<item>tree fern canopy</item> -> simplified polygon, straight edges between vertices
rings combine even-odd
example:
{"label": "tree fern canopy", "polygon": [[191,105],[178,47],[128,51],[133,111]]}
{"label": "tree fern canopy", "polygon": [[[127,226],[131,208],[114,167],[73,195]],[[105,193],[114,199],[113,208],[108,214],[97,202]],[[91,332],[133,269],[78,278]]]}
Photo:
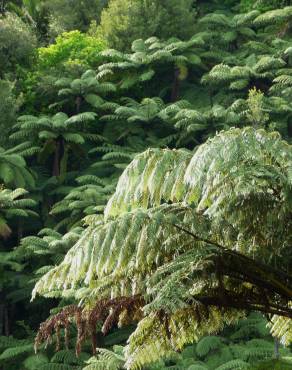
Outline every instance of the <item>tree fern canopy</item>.
{"label": "tree fern canopy", "polygon": [[31,153],[34,152],[36,148],[30,147],[29,150],[24,144],[20,146],[12,149],[5,150],[0,147],[0,178],[5,185],[10,186],[33,188],[35,184],[35,180],[33,175],[30,170],[26,166],[26,162],[22,156],[27,148]]}
{"label": "tree fern canopy", "polygon": [[[291,297],[288,273],[290,266],[283,266],[283,271],[269,270],[275,259],[285,261],[291,237],[291,152],[291,148],[277,133],[268,133],[262,129],[246,128],[222,132],[198,148],[194,152],[165,150],[149,150],[136,157],[121,176],[115,193],[107,204],[104,219],[94,221],[67,255],[62,263],[43,276],[36,285],[33,294],[65,294],[69,290],[90,307],[96,300],[115,298],[116,300],[142,296],[145,301],[141,307],[144,317],[131,337],[126,351],[128,368],[137,368],[146,362],[153,361],[175,349],[181,349],[184,344],[197,340],[201,335],[218,331],[224,324],[235,321],[244,314],[244,310],[251,308],[270,313],[290,317],[291,313],[287,303]],[[111,323],[118,322],[123,311],[117,306],[115,315],[109,319]],[[281,299],[274,305],[275,295]]]}
{"label": "tree fern canopy", "polygon": [[33,208],[36,204],[34,200],[24,197],[29,193],[25,190],[20,188],[13,190],[2,188],[0,191],[0,237],[5,238],[9,237],[12,231],[9,225],[10,220],[25,217],[38,216],[38,214],[29,208]]}

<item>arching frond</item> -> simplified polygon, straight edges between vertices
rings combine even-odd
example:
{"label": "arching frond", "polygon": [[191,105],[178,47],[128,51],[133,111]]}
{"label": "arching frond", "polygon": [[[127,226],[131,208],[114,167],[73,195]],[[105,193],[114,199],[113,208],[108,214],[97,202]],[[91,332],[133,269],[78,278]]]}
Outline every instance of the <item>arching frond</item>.
{"label": "arching frond", "polygon": [[[35,286],[33,295],[55,296],[59,293],[66,297],[76,291],[75,297],[83,303],[80,314],[89,317],[86,310],[93,306],[95,320],[107,311],[102,331],[106,333],[114,323],[121,322],[130,315],[132,301],[140,315],[138,328],[130,338],[126,351],[126,368],[136,369],[174,350],[179,350],[186,344],[197,340],[203,335],[215,333],[226,323],[234,322],[244,315],[246,310],[256,310],[290,318],[291,312],[286,303],[292,294],[289,284],[291,278],[287,272],[271,269],[269,262],[272,255],[284,256],[287,251],[291,221],[287,200],[291,194],[291,153],[289,145],[277,134],[251,128],[223,131],[193,152],[182,150],[149,150],[137,156],[124,172],[117,186],[116,192],[108,203],[104,217],[94,218],[79,240],[66,255],[63,262],[44,275]],[[58,318],[49,319],[39,333],[38,341],[51,336],[55,320],[66,325],[66,311]],[[253,354],[250,350],[246,356],[257,356],[260,350]],[[275,230],[274,223],[280,219],[280,225]]]}

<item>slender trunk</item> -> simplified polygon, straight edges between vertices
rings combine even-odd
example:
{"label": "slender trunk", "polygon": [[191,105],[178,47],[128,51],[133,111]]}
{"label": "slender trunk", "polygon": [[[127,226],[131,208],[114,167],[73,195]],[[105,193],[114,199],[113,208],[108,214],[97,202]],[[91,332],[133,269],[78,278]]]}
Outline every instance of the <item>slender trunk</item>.
{"label": "slender trunk", "polygon": [[274,340],[274,355],[277,360],[280,358],[279,345],[279,341],[276,337]]}
{"label": "slender trunk", "polygon": [[60,143],[61,142],[57,141],[55,150],[54,157],[53,167],[52,176],[56,176],[56,177],[60,175]]}
{"label": "slender trunk", "polygon": [[95,326],[91,328],[91,337],[92,353],[94,355],[96,355],[97,341],[96,327]]}
{"label": "slender trunk", "polygon": [[82,98],[83,97],[79,96],[78,97],[77,96],[75,101],[76,105],[76,113],[79,114],[81,109]]}
{"label": "slender trunk", "polygon": [[64,152],[64,141],[62,137],[59,137],[56,142],[56,146],[54,155],[53,168],[52,172],[52,176],[56,176],[56,177],[60,176],[60,167],[61,162]]}
{"label": "slender trunk", "polygon": [[4,306],[4,334],[5,336],[9,336],[10,334],[9,316],[8,311],[8,307],[6,306]]}
{"label": "slender trunk", "polygon": [[0,3],[0,14],[5,14],[5,5],[6,1],[5,0],[1,0]]}
{"label": "slender trunk", "polygon": [[19,245],[21,238],[22,240],[23,234],[23,226],[21,221],[19,221],[17,229],[17,235],[18,243]]}
{"label": "slender trunk", "polygon": [[172,89],[171,98],[171,102],[174,102],[178,100],[179,99],[180,83],[180,78],[179,80],[180,73],[180,69],[177,67],[176,66],[174,73],[174,79]]}
{"label": "slender trunk", "polygon": [[289,137],[291,138],[292,136],[292,117],[290,117],[288,118],[287,127],[287,132]]}
{"label": "slender trunk", "polygon": [[214,92],[213,89],[210,89],[209,92],[209,96],[210,106],[213,107],[214,106],[213,97]]}
{"label": "slender trunk", "polygon": [[43,199],[41,203],[41,221],[43,225],[47,225],[48,220],[50,216],[50,214],[49,213],[54,203],[52,197],[54,196],[47,194],[43,194]]}
{"label": "slender trunk", "polygon": [[0,335],[3,335],[4,333],[4,310],[5,306],[4,304],[0,304]]}

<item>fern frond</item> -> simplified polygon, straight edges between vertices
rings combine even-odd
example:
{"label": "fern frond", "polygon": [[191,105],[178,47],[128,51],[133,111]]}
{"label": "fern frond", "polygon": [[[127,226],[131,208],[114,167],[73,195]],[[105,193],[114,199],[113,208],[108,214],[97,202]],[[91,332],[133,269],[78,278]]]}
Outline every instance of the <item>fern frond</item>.
{"label": "fern frond", "polygon": [[232,360],[216,368],[216,370],[236,370],[234,369],[242,370],[249,369],[251,368],[250,364],[242,360],[238,359],[234,360]]}

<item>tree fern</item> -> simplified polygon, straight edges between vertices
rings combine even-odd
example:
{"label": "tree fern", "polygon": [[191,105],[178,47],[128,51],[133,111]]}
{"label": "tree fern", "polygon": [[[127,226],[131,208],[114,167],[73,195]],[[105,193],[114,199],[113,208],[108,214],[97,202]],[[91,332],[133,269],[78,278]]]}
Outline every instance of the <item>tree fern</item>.
{"label": "tree fern", "polygon": [[216,336],[209,336],[204,338],[199,341],[196,347],[196,353],[201,357],[206,357],[210,351],[215,350],[221,347],[222,346],[222,342],[220,337]]}
{"label": "tree fern", "polygon": [[95,108],[97,108],[104,103],[103,96],[109,93],[116,91],[116,88],[114,84],[107,82],[101,82],[96,79],[96,74],[93,70],[88,70],[78,79],[62,78],[56,81],[55,85],[59,90],[58,94],[63,100],[62,104],[67,103],[73,100],[75,105],[75,113],[80,113],[82,104],[86,103]]}
{"label": "tree fern", "polygon": [[[26,162],[25,161],[16,148],[16,153],[12,150],[5,150],[0,147],[0,178],[6,186],[15,187],[26,187],[33,188],[35,183],[35,179],[31,172],[30,172],[26,166]],[[34,152],[34,148],[31,148],[31,151]]]}
{"label": "tree fern", "polygon": [[270,25],[274,25],[279,23],[283,23],[290,20],[292,16],[292,7],[290,6],[280,9],[272,10],[264,13],[260,15],[254,20],[254,24],[261,27]]}
{"label": "tree fern", "polygon": [[216,370],[231,370],[239,369],[242,370],[251,368],[249,367],[251,366],[247,363],[239,359],[237,360],[232,360],[216,368]]}
{"label": "tree fern", "polygon": [[30,209],[36,205],[36,203],[34,200],[24,197],[29,193],[25,190],[20,188],[13,190],[2,188],[0,191],[0,235],[3,239],[9,237],[12,231],[9,225],[10,222],[13,222],[13,219],[24,218],[31,216],[37,216],[39,215]]}
{"label": "tree fern", "polygon": [[98,135],[85,133],[85,129],[95,118],[95,113],[91,112],[85,113],[81,113],[71,117],[64,113],[58,113],[53,116],[33,117],[35,116],[23,116],[19,118],[19,122],[15,126],[15,132],[11,135],[11,139],[18,140],[26,140],[32,146],[36,144],[39,146],[39,162],[45,162],[51,156],[53,156],[53,161],[52,176],[59,176],[66,171],[68,159],[68,150],[74,153],[83,152],[79,149],[85,142],[85,138],[91,140],[98,141],[102,138]]}
{"label": "tree fern", "polygon": [[26,358],[23,363],[25,367],[25,369],[30,370],[37,370],[43,366],[46,366],[49,360],[48,359],[45,355],[38,353],[40,354],[34,354]]}
{"label": "tree fern", "polygon": [[[181,75],[183,65],[201,65],[201,60],[198,54],[200,46],[204,45],[204,40],[200,37],[194,36],[191,40],[184,42],[174,39],[167,42],[161,41],[155,37],[144,40],[138,40],[133,43],[133,50],[132,54],[125,54],[112,50],[107,50],[101,54],[110,60],[99,68],[98,79],[108,74],[115,74],[120,80],[120,88],[127,89],[135,85],[152,79],[155,74],[155,70],[154,66],[164,63],[179,67]],[[116,71],[124,73],[119,78]]]}
{"label": "tree fern", "polygon": [[[94,368],[110,365],[131,368],[147,367],[151,369],[238,368],[273,357],[274,349],[268,330],[286,346],[291,342],[291,261],[289,247],[291,243],[291,152],[292,122],[292,92],[291,7],[288,1],[272,1],[274,10],[266,12],[266,1],[249,2],[249,13],[237,13],[248,1],[213,1],[197,3],[198,15],[193,37],[184,41],[172,38],[167,41],[145,33],[145,40],[135,40],[129,53],[106,49],[94,62],[98,69],[84,72],[84,60],[67,62],[66,69],[40,70],[38,63],[29,71],[21,65],[12,74],[1,76],[15,82],[14,89],[19,98],[22,114],[0,152],[0,180],[4,185],[0,192],[0,296],[0,332],[21,337],[32,335],[32,330],[54,304],[58,304],[37,334],[36,347],[46,342],[48,349],[33,358],[31,343],[9,338],[1,348],[3,369],[35,368],[59,369],[84,367],[81,346],[88,351],[90,337],[93,354],[96,347],[105,345],[108,349],[87,365]],[[75,343],[79,358],[75,358],[73,349],[59,351],[53,356],[50,342],[55,339],[59,349],[64,328],[65,346]],[[33,295],[40,294],[53,299],[27,304],[31,286],[37,282]],[[132,334],[123,353],[111,353],[109,347],[117,341],[123,344],[128,334]],[[252,310],[264,312],[270,325],[257,316],[245,317]],[[97,343],[96,331],[111,335]],[[276,355],[289,356],[289,351],[280,348]],[[69,325],[76,323],[76,332],[72,330],[69,344]],[[231,323],[237,326],[222,332],[222,327]],[[33,211],[39,201],[39,218]],[[52,18],[44,14],[45,21],[52,25]],[[284,142],[273,130],[277,130],[288,142]],[[91,51],[83,48],[86,61]],[[35,0],[28,6],[35,13]],[[30,189],[31,194],[18,190],[14,188]],[[199,344],[186,348],[192,341]]]}
{"label": "tree fern", "polygon": [[24,345],[15,347],[11,347],[3,351],[0,356],[0,361],[6,360],[10,359],[27,352],[31,352],[33,348],[33,344],[28,344]]}
{"label": "tree fern", "polygon": [[[51,229],[43,229],[39,232],[39,236],[28,236],[22,239],[19,248],[15,251],[14,256],[15,261],[21,261],[38,258],[43,255],[47,257],[47,265],[51,266],[61,261],[66,253],[71,247],[79,238],[83,230],[81,227],[73,228],[67,233],[63,235]],[[37,271],[36,270],[36,274],[42,274],[44,269],[46,272],[46,266],[42,266],[42,268]]]}
{"label": "tree fern", "polygon": [[[104,299],[93,311],[98,316],[102,309],[113,307],[113,312],[108,312],[103,329],[104,333],[115,323],[119,322],[121,312],[127,312],[131,299],[137,302],[136,311],[143,307],[144,318],[139,322],[137,329],[131,336],[126,352],[126,367],[134,369],[182,347],[187,343],[198,340],[201,335],[218,332],[225,323],[232,323],[245,314],[244,309],[255,309],[272,314],[279,313],[290,318],[290,312],[284,302],[291,294],[286,282],[290,277],[283,271],[270,270],[271,253],[285,253],[285,244],[289,238],[289,212],[286,207],[289,196],[289,170],[291,161],[289,146],[277,134],[249,128],[242,130],[234,129],[220,134],[196,150],[195,154],[186,151],[150,150],[137,157],[127,168],[120,180],[116,191],[106,208],[105,219],[93,222],[66,256],[63,262],[48,273],[37,283],[33,294],[48,294],[52,291],[64,291],[78,288],[76,296],[91,305],[98,299]],[[271,235],[274,225],[270,220],[279,219],[280,214],[283,221],[277,229],[277,234],[267,240],[262,233]],[[283,300],[281,304],[273,304],[273,294],[279,294]],[[40,330],[40,335],[51,336],[50,332]],[[140,294],[147,299],[145,303],[140,302]],[[179,183],[172,183],[174,174]],[[269,245],[269,256],[264,252]],[[272,199],[281,194],[276,202]]]}
{"label": "tree fern", "polygon": [[83,370],[101,370],[105,369],[108,370],[117,370],[125,368],[123,367],[125,360],[121,353],[119,353],[118,346],[114,346],[114,351],[110,351],[106,349],[101,349],[103,348],[98,349],[99,355],[98,354],[98,359],[94,357],[88,361],[88,365],[83,368]]}

